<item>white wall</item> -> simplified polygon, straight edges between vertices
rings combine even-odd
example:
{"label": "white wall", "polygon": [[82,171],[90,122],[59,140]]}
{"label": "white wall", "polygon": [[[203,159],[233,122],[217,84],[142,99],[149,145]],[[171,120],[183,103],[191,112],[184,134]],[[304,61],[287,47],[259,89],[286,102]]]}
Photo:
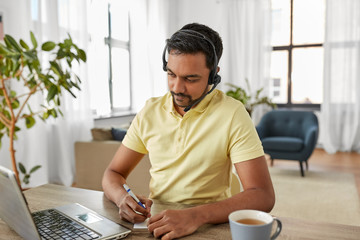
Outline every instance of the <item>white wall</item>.
{"label": "white wall", "polygon": [[169,30],[171,34],[176,31],[186,24],[195,22],[207,25],[212,28],[216,30],[220,27],[220,20],[221,16],[219,6],[220,8],[219,0],[180,0],[182,1],[175,0],[171,0],[170,3],[170,9],[169,9],[171,17],[169,21]]}

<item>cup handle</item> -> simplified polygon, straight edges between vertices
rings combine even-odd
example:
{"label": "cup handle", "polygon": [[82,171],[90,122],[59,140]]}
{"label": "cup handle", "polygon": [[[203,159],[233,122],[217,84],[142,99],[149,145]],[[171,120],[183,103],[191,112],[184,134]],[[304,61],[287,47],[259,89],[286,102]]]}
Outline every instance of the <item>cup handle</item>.
{"label": "cup handle", "polygon": [[278,219],[274,217],[274,219],[277,223],[277,227],[275,233],[271,236],[271,240],[273,240],[277,238],[280,233],[282,229],[282,222]]}

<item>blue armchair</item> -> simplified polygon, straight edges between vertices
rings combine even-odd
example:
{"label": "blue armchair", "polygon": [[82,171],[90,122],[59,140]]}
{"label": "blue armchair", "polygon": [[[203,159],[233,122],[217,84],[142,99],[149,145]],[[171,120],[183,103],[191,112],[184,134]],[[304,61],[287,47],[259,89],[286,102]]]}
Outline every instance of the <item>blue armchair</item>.
{"label": "blue armchair", "polygon": [[289,110],[272,110],[264,115],[259,123],[256,127],[257,131],[262,143],[265,153],[269,154],[271,158],[271,165],[273,165],[273,160],[277,159],[294,160],[299,161],[301,174],[304,177],[303,161],[305,163],[308,170],[308,159],[312,153],[317,143],[319,130],[318,120],[314,112]]}

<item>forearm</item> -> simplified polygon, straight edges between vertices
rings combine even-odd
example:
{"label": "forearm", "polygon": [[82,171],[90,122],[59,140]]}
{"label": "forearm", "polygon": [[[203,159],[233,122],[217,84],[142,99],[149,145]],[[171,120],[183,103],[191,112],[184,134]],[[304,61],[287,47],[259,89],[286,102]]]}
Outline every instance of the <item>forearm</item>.
{"label": "forearm", "polygon": [[111,170],[107,169],[104,173],[103,179],[102,182],[102,186],[106,197],[117,205],[119,205],[120,200],[126,192],[122,187],[123,185],[126,181],[124,177],[117,173]]}
{"label": "forearm", "polygon": [[231,212],[242,209],[255,209],[267,212],[270,212],[274,205],[275,201],[275,197],[270,190],[270,192],[260,188],[256,189],[249,189],[237,194],[230,198],[214,203],[197,206],[190,209],[196,213],[198,223],[199,221],[199,226],[208,223],[214,224],[223,223],[228,221],[228,216]]}

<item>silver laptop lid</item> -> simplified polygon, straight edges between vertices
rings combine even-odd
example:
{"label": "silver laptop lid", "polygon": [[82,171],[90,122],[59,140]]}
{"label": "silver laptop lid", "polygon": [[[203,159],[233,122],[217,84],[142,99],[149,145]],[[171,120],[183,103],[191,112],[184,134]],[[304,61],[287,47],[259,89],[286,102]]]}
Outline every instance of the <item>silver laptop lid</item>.
{"label": "silver laptop lid", "polygon": [[14,230],[21,236],[26,239],[41,239],[38,232],[28,207],[24,196],[17,183],[14,173],[10,170],[1,166],[0,167],[0,218],[4,221]]}

